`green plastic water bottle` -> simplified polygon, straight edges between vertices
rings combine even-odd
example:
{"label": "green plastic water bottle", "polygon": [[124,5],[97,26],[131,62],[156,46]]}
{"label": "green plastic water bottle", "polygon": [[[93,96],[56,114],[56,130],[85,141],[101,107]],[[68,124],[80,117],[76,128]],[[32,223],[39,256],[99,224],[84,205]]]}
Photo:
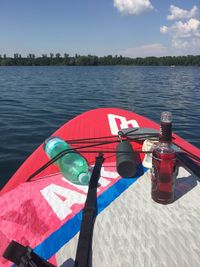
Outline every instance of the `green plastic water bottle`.
{"label": "green plastic water bottle", "polygon": [[[74,151],[72,153],[70,150],[70,152],[66,154],[57,160],[55,163],[59,168],[64,177],[68,180],[73,183],[82,185],[86,185],[89,183],[90,177],[88,170],[88,165],[86,161],[81,155]],[[44,145],[44,149],[49,158],[51,159],[53,158],[63,151],[71,148],[64,140],[58,137],[50,137],[45,141]]]}

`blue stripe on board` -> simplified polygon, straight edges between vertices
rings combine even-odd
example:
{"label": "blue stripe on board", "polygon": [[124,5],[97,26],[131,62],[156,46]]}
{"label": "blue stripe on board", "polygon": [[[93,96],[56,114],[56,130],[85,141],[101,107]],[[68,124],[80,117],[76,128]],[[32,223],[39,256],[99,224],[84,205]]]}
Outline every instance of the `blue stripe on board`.
{"label": "blue stripe on board", "polygon": [[[39,255],[46,259],[48,259],[55,255],[58,250],[70,240],[79,232],[82,216],[82,211],[81,211],[77,214],[74,217],[68,221],[61,227],[51,235],[33,250]],[[121,179],[113,185],[107,190],[98,197],[97,202],[98,211],[97,214],[101,213],[104,209],[122,193],[140,177],[143,173],[147,171],[148,170],[141,165],[140,165],[138,169],[137,175],[133,178],[123,179]]]}

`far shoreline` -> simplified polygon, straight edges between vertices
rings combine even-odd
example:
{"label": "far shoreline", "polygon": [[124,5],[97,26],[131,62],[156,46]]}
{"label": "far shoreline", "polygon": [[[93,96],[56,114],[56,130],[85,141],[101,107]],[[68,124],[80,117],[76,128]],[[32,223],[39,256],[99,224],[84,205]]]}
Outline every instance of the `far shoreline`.
{"label": "far shoreline", "polygon": [[200,55],[175,56],[155,57],[144,57],[146,58],[138,57],[134,58],[119,56],[117,55],[113,56],[111,55],[100,57],[94,55],[80,56],[82,55],[69,56],[68,54],[64,54],[62,57],[60,53],[53,54],[52,52],[48,57],[46,53],[41,56],[37,57],[33,54],[29,54],[25,57],[22,57],[20,54],[16,53],[13,57],[9,57],[5,54],[0,56],[0,66],[167,66],[173,68],[179,66],[193,66],[197,67],[200,66]]}

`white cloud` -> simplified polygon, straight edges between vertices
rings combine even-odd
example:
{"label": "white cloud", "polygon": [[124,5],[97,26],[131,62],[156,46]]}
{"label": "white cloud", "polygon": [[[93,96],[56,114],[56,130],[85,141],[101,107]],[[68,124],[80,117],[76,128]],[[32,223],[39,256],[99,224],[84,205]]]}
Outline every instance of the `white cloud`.
{"label": "white cloud", "polygon": [[151,0],[114,0],[114,7],[116,7],[120,12],[121,13],[125,15],[139,15],[145,12],[146,12],[150,11],[154,9],[150,1]]}
{"label": "white cloud", "polygon": [[200,37],[200,20],[192,18],[186,22],[178,21],[174,23],[171,27],[164,26],[160,27],[160,32],[164,34],[170,32],[172,33],[174,37],[179,38],[197,37]]}
{"label": "white cloud", "polygon": [[200,37],[200,21],[197,19],[195,19],[191,18],[190,20],[184,23],[180,21],[176,22],[172,27],[172,29],[175,35],[175,37],[180,38],[196,37]]}
{"label": "white cloud", "polygon": [[200,20],[192,18],[186,22],[178,21],[174,23],[171,27],[164,26],[160,27],[160,32],[164,34],[169,33],[172,35],[172,46],[176,48],[184,49],[193,48],[197,49],[199,47],[200,50]]}
{"label": "white cloud", "polygon": [[160,28],[160,32],[164,34],[168,32],[169,28],[167,26],[163,26],[161,27]]}
{"label": "white cloud", "polygon": [[170,37],[171,35],[172,41],[172,48],[176,48],[177,52],[198,54],[200,53],[200,21],[198,18],[198,10],[197,6],[192,6],[194,7],[190,10],[185,10],[171,4],[170,9],[170,15],[166,16],[168,20],[175,20],[177,21],[173,22],[171,26],[165,26],[160,27],[160,32],[163,34],[169,34]]}
{"label": "white cloud", "polygon": [[198,9],[197,6],[193,6],[193,8],[192,9],[188,11],[189,10],[182,9],[176,6],[172,5],[171,4],[170,9],[171,14],[167,16],[167,19],[170,20],[177,20],[188,19],[196,17],[198,13]]}
{"label": "white cloud", "polygon": [[175,38],[173,39],[172,40],[172,46],[177,49],[179,49],[183,51],[189,51],[186,53],[191,54],[200,54],[200,38],[192,38],[191,40],[183,39],[179,39]]}
{"label": "white cloud", "polygon": [[140,46],[129,48],[126,49],[120,53],[122,55],[126,57],[134,57],[132,58],[139,57],[157,56],[163,56],[168,54],[168,51],[166,47],[161,44],[157,43],[153,43],[155,44],[151,44]]}

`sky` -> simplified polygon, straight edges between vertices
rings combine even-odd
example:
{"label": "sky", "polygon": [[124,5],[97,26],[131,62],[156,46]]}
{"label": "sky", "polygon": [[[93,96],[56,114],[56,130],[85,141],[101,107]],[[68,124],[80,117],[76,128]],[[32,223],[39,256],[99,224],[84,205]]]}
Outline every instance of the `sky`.
{"label": "sky", "polygon": [[99,56],[110,55],[119,55],[131,57],[161,56],[193,55],[200,54],[200,0],[0,0],[0,55],[6,54],[11,57],[15,52],[25,56],[33,52],[37,57],[43,54],[58,53],[66,53],[72,56],[76,54],[85,55],[95,55]]}

